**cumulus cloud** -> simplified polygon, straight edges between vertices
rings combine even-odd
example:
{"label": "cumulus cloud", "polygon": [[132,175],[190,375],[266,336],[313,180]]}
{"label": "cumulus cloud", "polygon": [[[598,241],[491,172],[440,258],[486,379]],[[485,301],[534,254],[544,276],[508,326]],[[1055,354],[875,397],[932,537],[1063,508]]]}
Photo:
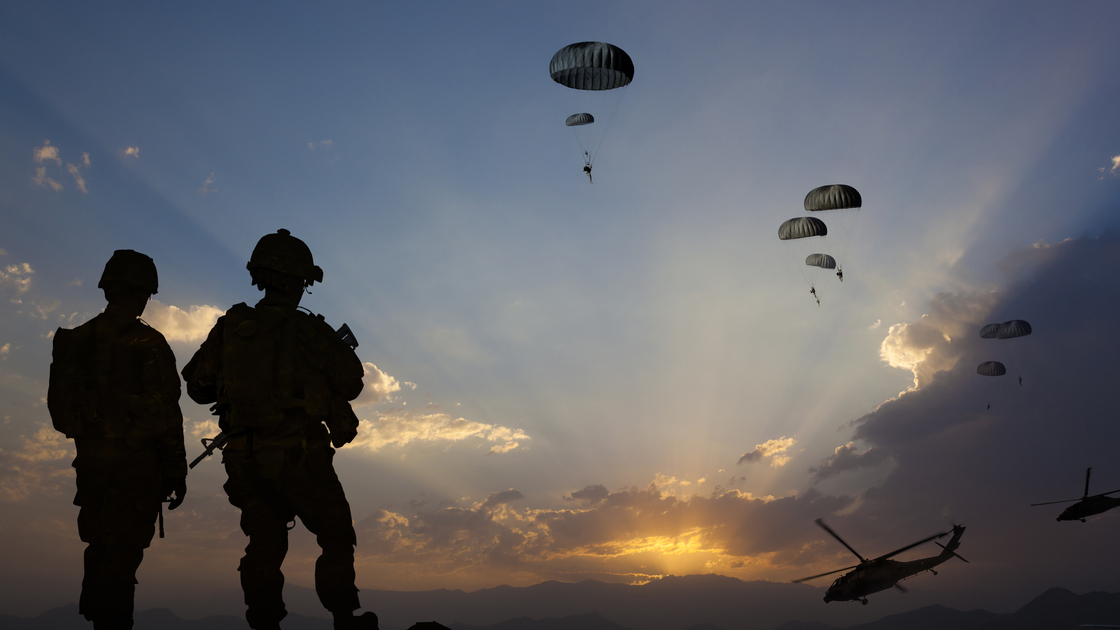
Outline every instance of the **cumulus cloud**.
{"label": "cumulus cloud", "polygon": [[499,450],[491,449],[490,453],[504,453],[517,448],[516,441],[531,439],[522,430],[502,426],[471,421],[461,417],[455,418],[436,409],[419,411],[393,410],[379,414],[375,421],[361,420],[357,438],[353,441],[352,446],[372,451],[377,451],[388,446],[403,446],[415,442],[451,443],[471,439],[498,443]]}
{"label": "cumulus cloud", "polygon": [[173,305],[166,305],[152,298],[144,312],[144,320],[155,329],[161,332],[169,342],[202,342],[219,317],[225,312],[217,307],[206,305],[192,305],[185,310]]}
{"label": "cumulus cloud", "polygon": [[507,453],[516,449],[520,446],[519,442],[512,441],[499,445],[492,446],[488,451],[486,455],[501,454]]}
{"label": "cumulus cloud", "polygon": [[311,151],[315,151],[317,148],[328,149],[333,146],[333,141],[329,139],[324,139],[317,143],[313,141],[308,143],[308,147]]}
{"label": "cumulus cloud", "polygon": [[60,168],[62,164],[58,148],[51,145],[49,140],[45,140],[44,145],[33,150],[33,159],[35,163],[40,163],[54,161]]}
{"label": "cumulus cloud", "polygon": [[[397,379],[379,369],[375,364],[367,362],[362,364],[364,369],[364,387],[362,393],[353,401],[352,406],[356,408],[379,402],[383,400],[392,402],[392,394],[401,390],[401,385]],[[407,383],[406,386],[411,385],[414,390],[416,385]]]}
{"label": "cumulus cloud", "polygon": [[753,451],[743,454],[736,463],[739,464],[760,461],[764,459],[769,459],[771,467],[782,467],[792,459],[785,452],[796,443],[795,439],[784,436],[778,439],[772,439],[762,444],[758,444]]}
{"label": "cumulus cloud", "polygon": [[8,288],[13,290],[17,296],[24,294],[31,288],[34,271],[30,264],[25,262],[16,264],[7,265],[0,269],[0,289]]}
{"label": "cumulus cloud", "polygon": [[842,472],[861,468],[876,467],[889,459],[889,455],[884,449],[873,446],[862,452],[855,447],[853,442],[849,442],[845,445],[836,447],[833,455],[821,461],[818,467],[808,469],[813,475],[814,482],[838,475]]}
{"label": "cumulus cloud", "polygon": [[566,509],[533,509],[514,506],[524,495],[513,489],[491,495],[485,500],[468,507],[451,506],[432,512],[411,514],[383,509],[358,523],[361,557],[382,565],[422,565],[437,574],[506,567],[539,575],[555,575],[578,570],[647,575],[666,558],[673,558],[674,566],[696,568],[689,572],[700,572],[714,564],[730,567],[735,561],[755,572],[774,567],[795,568],[815,559],[814,553],[804,554],[802,541],[813,534],[812,519],[844,509],[853,501],[847,497],[830,497],[813,490],[798,496],[762,499],[734,490],[681,499],[651,486],[645,489],[631,488],[610,492],[600,485],[589,485],[566,498],[580,506]]}
{"label": "cumulus cloud", "polygon": [[914,389],[920,389],[931,381],[935,373],[953,368],[964,351],[964,346],[959,341],[963,336],[976,333],[992,309],[998,298],[997,294],[960,295],[940,293],[931,300],[930,312],[916,322],[895,324],[889,327],[887,336],[880,345],[880,358],[891,366],[909,370],[914,374]]}
{"label": "cumulus cloud", "polygon": [[124,151],[124,157],[131,157],[138,158],[139,148],[137,147],[127,147]]}
{"label": "cumulus cloud", "polygon": [[60,433],[45,425],[39,425],[35,433],[20,440],[17,448],[11,451],[0,449],[0,502],[19,502],[37,494],[58,494],[74,475],[69,463],[74,453],[72,444]]}
{"label": "cumulus cloud", "polygon": [[876,319],[878,320],[874,323],[868,326],[868,329],[875,329],[879,328],[882,322],[882,320],[880,319]]}
{"label": "cumulus cloud", "polygon": [[1099,170],[1102,175],[1100,179],[1104,179],[1106,173],[1116,176],[1120,175],[1120,155],[1110,158],[1111,163],[1111,167],[1101,167]]}
{"label": "cumulus cloud", "polygon": [[11,343],[6,343],[2,346],[0,346],[0,355],[6,355],[10,354],[11,347]]}

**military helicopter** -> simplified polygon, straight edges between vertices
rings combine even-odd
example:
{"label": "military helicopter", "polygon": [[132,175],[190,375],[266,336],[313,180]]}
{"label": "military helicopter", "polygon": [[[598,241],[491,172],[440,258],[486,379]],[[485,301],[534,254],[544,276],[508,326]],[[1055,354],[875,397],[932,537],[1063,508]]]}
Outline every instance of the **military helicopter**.
{"label": "military helicopter", "polygon": [[1090,475],[1092,468],[1087,469],[1084,495],[1079,499],[1074,499],[1033,504],[1030,506],[1037,506],[1078,501],[1073,505],[1068,507],[1057,517],[1056,521],[1075,520],[1086,521],[1086,517],[1104,512],[1120,505],[1120,498],[1111,498],[1106,496],[1119,492],[1120,489],[1095,495],[1088,496]]}
{"label": "military helicopter", "polygon": [[827,589],[824,599],[826,603],[833,601],[859,601],[864,605],[868,604],[867,595],[894,587],[904,593],[908,591],[897,582],[925,571],[938,575],[932,568],[954,557],[969,562],[955,552],[966,527],[955,524],[951,531],[953,536],[947,545],[936,544],[944,549],[939,555],[911,561],[894,561],[889,558],[917,546],[949,534],[951,532],[942,532],[873,559],[864,558],[827,526],[820,518],[816,523],[860,559],[860,564],[792,581],[799,583],[854,568],[855,570],[841,576]]}

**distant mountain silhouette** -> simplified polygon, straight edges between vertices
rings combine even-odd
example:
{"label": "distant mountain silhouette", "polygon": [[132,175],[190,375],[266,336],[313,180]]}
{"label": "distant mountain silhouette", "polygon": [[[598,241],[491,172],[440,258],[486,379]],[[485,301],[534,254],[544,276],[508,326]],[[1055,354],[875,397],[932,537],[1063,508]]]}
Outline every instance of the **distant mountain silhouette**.
{"label": "distant mountain silhouette", "polygon": [[[1082,624],[1120,624],[1120,593],[1094,592],[1079,596],[1065,589],[1054,588],[1045,592],[1014,613],[999,614],[981,610],[963,612],[940,606],[928,606],[909,612],[888,616],[873,622],[849,626],[844,630],[1049,630],[1061,628],[1075,628]],[[817,622],[800,622],[792,621],[781,624],[774,630],[836,630],[831,626]]]}
{"label": "distant mountain silhouette", "polygon": [[597,613],[560,618],[533,619],[529,617],[519,617],[488,626],[476,626],[459,623],[454,623],[449,626],[453,630],[506,630],[633,630],[612,621]]}
{"label": "distant mountain silhouette", "polygon": [[[407,622],[381,623],[381,630],[404,630],[420,620],[435,620],[454,630],[710,630],[836,630],[839,626],[847,630],[1048,630],[1056,628],[1075,628],[1080,624],[1120,624],[1120,593],[1093,592],[1081,596],[1060,588],[1049,589],[1014,613],[1000,614],[979,610],[963,612],[937,605],[886,616],[871,622],[835,626],[819,621],[771,621],[776,615],[795,616],[808,608],[784,605],[791,598],[778,587],[771,591],[760,583],[747,583],[729,578],[691,580],[717,576],[690,576],[650,589],[589,581],[573,584],[552,582],[524,588],[502,587],[469,593],[445,590],[411,593],[363,590],[363,603],[380,615],[412,619]],[[248,630],[242,617],[220,615],[185,621],[164,608],[137,612],[135,630]],[[0,630],[88,630],[92,627],[78,613],[73,603],[28,619],[0,615]],[[543,612],[509,615],[490,623],[448,622],[461,614],[460,619],[501,616],[511,609],[540,604],[543,609],[563,608],[559,601],[570,607],[602,607],[602,611],[555,615]],[[331,620],[292,613],[282,622],[284,630],[331,630]],[[816,590],[810,590],[811,607],[832,611],[843,610],[818,602]],[[726,599],[750,593],[750,600],[744,603]],[[666,618],[655,624],[643,621],[659,614]],[[759,602],[770,592],[779,601]],[[647,610],[634,612],[637,605],[649,606]],[[865,611],[871,607],[857,606],[849,608]],[[578,598],[565,601],[555,598]]]}

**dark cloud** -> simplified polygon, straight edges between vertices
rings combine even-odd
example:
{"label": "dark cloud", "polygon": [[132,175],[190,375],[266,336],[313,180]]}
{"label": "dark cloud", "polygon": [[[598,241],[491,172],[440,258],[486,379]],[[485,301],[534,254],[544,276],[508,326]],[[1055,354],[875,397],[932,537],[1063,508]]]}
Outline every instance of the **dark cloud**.
{"label": "dark cloud", "polygon": [[823,460],[817,468],[810,468],[808,472],[813,473],[815,482],[837,475],[845,471],[878,466],[888,460],[889,456],[885,450],[873,446],[862,452],[850,442],[845,445],[836,447],[833,455]]}
{"label": "dark cloud", "polygon": [[589,503],[596,503],[607,498],[609,492],[603,485],[588,485],[582,489],[571,493],[570,497],[564,497],[568,501],[585,501]]}
{"label": "dark cloud", "polygon": [[[897,463],[881,485],[866,492],[858,509],[832,523],[839,531],[860,532],[871,540],[905,531],[920,534],[962,519],[970,525],[961,552],[972,561],[969,550],[985,560],[963,572],[960,580],[1007,581],[1004,592],[1042,589],[1059,583],[1077,584],[1084,590],[1118,590],[1120,578],[1111,559],[1120,554],[1120,543],[1113,534],[1120,510],[1106,513],[1074,529],[1054,521],[1060,506],[1029,507],[1031,503],[1080,496],[1086,467],[1094,466],[1095,492],[1120,487],[1120,460],[1115,456],[1120,437],[1114,394],[1120,386],[1120,336],[1116,335],[1120,295],[1120,238],[1110,235],[1066,241],[1054,246],[1035,246],[1012,257],[1021,272],[1019,282],[1001,294],[984,321],[1028,320],[1034,334],[1010,340],[980,339],[978,328],[952,341],[959,356],[952,368],[931,374],[928,384],[888,402],[859,420],[852,438],[869,446],[863,453],[841,450],[816,472],[848,470],[889,457]],[[989,359],[1003,362],[1009,371],[1003,378],[977,375],[976,365]]]}
{"label": "dark cloud", "polygon": [[754,450],[743,454],[736,463],[741,464],[745,462],[751,462],[760,461],[763,456],[762,452],[757,448]]}
{"label": "dark cloud", "polygon": [[493,493],[486,499],[483,505],[488,508],[492,508],[501,505],[507,504],[524,498],[524,494],[512,488],[506,491]]}

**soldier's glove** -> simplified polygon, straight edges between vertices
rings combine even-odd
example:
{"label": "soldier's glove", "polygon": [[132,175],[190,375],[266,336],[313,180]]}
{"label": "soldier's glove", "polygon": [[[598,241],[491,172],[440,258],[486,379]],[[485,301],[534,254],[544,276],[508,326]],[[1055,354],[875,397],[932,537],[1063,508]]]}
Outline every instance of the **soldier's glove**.
{"label": "soldier's glove", "polygon": [[173,510],[182,504],[187,491],[185,477],[163,477],[161,481],[161,495],[164,501],[169,502],[168,509]]}

